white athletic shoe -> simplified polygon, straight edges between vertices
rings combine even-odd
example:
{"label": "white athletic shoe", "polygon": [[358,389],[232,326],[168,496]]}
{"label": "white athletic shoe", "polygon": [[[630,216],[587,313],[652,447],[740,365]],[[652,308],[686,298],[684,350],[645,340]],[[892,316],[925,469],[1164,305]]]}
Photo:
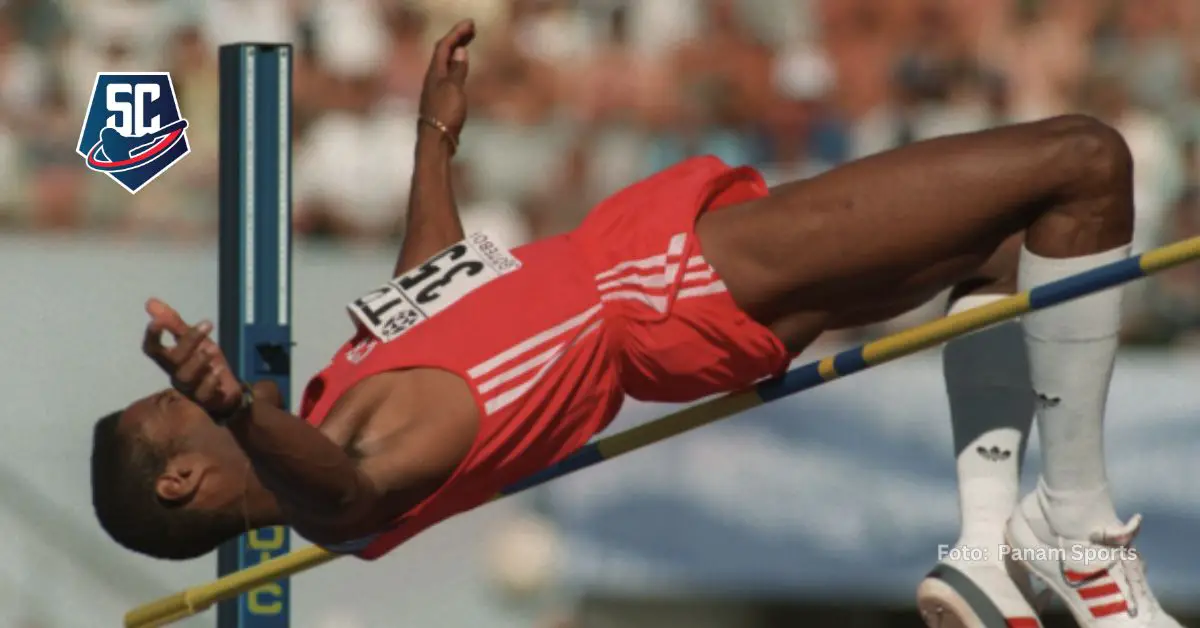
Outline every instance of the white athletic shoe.
{"label": "white athletic shoe", "polygon": [[[1043,628],[1036,612],[1028,601],[1030,594],[1028,575],[1018,567],[994,560],[976,561],[945,559],[937,564],[917,588],[917,605],[923,620],[929,628]],[[990,548],[993,553],[999,548]]]}
{"label": "white athletic shoe", "polygon": [[1022,500],[1008,524],[1007,535],[1013,558],[1066,604],[1081,628],[1183,628],[1181,624],[1166,614],[1151,591],[1145,578],[1143,563],[1131,544],[1141,525],[1141,515],[1136,515],[1126,524],[1096,531],[1086,540],[1065,539],[1059,536],[1047,520],[1040,490],[1034,490]]}

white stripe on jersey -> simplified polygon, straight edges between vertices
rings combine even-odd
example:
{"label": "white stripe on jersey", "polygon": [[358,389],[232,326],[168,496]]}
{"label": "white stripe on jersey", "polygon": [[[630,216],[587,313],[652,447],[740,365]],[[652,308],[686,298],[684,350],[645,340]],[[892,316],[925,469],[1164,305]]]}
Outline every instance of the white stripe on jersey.
{"label": "white stripe on jersey", "polygon": [[537,334],[523,341],[470,369],[467,374],[473,378],[477,379],[538,346],[556,338],[575,328],[583,325],[589,319],[600,311],[601,306],[597,305],[555,326]]}
{"label": "white stripe on jersey", "polygon": [[538,382],[546,372],[571,345],[599,329],[602,321],[596,320],[570,341],[556,346],[550,352],[550,358],[534,376],[521,384],[490,399],[485,402],[485,409],[488,414],[494,413],[512,403],[524,394]]}
{"label": "white stripe on jersey", "polygon": [[[650,288],[664,288],[672,282],[663,274],[627,274],[620,277],[597,284],[597,289],[603,292],[617,287],[629,285],[638,285]],[[697,256],[689,260],[683,281],[693,281],[708,278],[715,272],[701,257]]]}

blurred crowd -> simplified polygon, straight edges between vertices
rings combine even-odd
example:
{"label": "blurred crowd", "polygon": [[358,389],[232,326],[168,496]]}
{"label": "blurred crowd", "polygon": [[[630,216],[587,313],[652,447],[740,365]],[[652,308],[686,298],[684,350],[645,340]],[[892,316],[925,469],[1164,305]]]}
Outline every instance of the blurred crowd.
{"label": "blurred crowd", "polygon": [[[1200,234],[1200,3],[1192,0],[203,0],[0,0],[0,230],[104,232],[114,236],[184,240],[210,238],[215,230],[218,87],[216,45],[238,41],[287,41],[296,44],[294,107],[296,229],[306,237],[342,246],[396,241],[403,224],[416,130],[415,108],[431,42],[459,17],[472,16],[479,25],[468,86],[472,109],[455,167],[458,198],[468,227],[490,229],[512,245],[571,228],[603,195],[689,155],[711,153],[731,164],[754,164],[772,183],[815,175],[844,161],[921,139],[1068,112],[1088,112],[1122,130],[1134,152],[1138,216],[1137,249]],[[171,71],[193,153],[135,197],[84,167],[75,146],[96,71]],[[1200,265],[1190,265],[1136,288],[1128,317],[1130,340],[1161,344],[1191,338],[1200,327]]]}

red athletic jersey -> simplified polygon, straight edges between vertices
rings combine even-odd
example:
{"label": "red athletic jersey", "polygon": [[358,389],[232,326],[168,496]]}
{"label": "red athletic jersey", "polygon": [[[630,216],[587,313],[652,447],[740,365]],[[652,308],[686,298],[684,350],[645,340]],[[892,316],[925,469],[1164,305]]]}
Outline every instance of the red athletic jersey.
{"label": "red athletic jersey", "polygon": [[474,393],[480,419],[478,434],[468,455],[437,492],[397,520],[391,528],[359,543],[334,548],[372,560],[441,520],[484,503],[511,484],[562,459],[612,422],[626,393],[644,400],[685,401],[746,386],[786,367],[789,356],[777,338],[738,309],[701,252],[693,228],[700,211],[764,195],[767,188],[754,170],[729,168],[713,157],[688,160],[602,201],[576,231],[518,248],[510,254],[483,234],[475,234],[349,305],[358,332],[305,388],[301,416],[319,426],[337,399],[357,382],[375,373],[408,368],[440,368],[464,378]]}

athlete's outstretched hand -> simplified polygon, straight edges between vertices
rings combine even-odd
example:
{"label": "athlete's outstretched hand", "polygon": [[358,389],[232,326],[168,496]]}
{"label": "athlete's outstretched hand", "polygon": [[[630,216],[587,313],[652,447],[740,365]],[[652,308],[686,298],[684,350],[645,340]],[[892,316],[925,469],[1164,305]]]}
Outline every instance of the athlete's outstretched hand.
{"label": "athlete's outstretched hand", "polygon": [[466,120],[467,104],[464,88],[468,70],[468,58],[467,47],[476,34],[473,20],[464,20],[459,22],[443,37],[437,42],[424,83],[420,103],[420,114],[433,118],[445,125],[455,142]]}
{"label": "athlete's outstretched hand", "polygon": [[[226,360],[218,346],[209,336],[214,326],[206,320],[190,327],[173,308],[156,298],[146,302],[146,312],[150,317],[143,343],[143,350],[171,379],[172,387],[211,413],[221,415],[237,407],[242,397],[242,387],[231,371]],[[176,342],[173,347],[165,347],[161,341],[164,331],[171,334]]]}

